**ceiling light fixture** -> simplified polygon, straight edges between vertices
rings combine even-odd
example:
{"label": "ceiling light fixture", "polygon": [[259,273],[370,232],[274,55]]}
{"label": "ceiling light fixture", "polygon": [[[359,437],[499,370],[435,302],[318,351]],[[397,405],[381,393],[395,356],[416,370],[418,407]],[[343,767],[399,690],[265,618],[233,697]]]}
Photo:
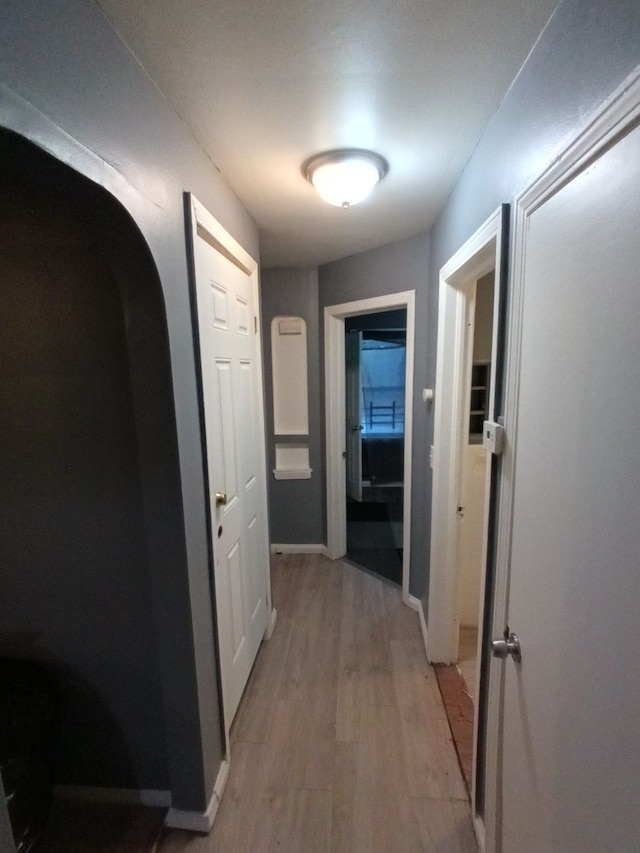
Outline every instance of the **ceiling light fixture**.
{"label": "ceiling light fixture", "polygon": [[348,208],[366,198],[377,184],[389,172],[389,164],[384,158],[374,152],[358,149],[338,149],[314,155],[303,164],[303,174],[313,185],[324,200],[335,206]]}

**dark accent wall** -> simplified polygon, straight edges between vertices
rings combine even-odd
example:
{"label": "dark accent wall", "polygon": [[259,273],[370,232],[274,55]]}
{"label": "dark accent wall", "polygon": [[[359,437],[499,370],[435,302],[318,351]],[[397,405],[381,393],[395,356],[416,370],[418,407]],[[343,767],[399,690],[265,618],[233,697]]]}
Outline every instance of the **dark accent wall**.
{"label": "dark accent wall", "polygon": [[[153,546],[164,536],[179,542],[179,484],[165,322],[159,281],[141,238],[127,214],[103,191],[15,135],[0,130],[0,318],[0,538],[2,557],[0,612],[0,654],[45,662],[58,689],[61,728],[56,772],[59,783],[123,787],[169,788],[166,739],[151,580]],[[164,535],[150,524],[152,514],[163,515],[168,528]],[[153,431],[144,427],[144,417],[155,420]],[[141,387],[141,371],[149,389],[136,393]]]}
{"label": "dark accent wall", "polygon": [[[264,365],[266,390],[265,395],[267,435],[267,477],[269,485],[270,521],[270,542],[281,544],[326,544],[325,523],[325,510],[323,499],[324,454],[321,443],[321,426],[325,417],[320,405],[320,389],[323,372],[319,354],[318,277],[316,268],[302,269],[273,269],[263,272],[261,279]],[[307,352],[309,404],[309,436],[274,436],[271,353],[271,320],[278,315],[302,316],[307,325]],[[311,480],[275,480],[272,473],[275,466],[275,443],[307,443],[310,449]]]}
{"label": "dark accent wall", "polygon": [[[319,267],[319,305],[322,364],[324,360],[323,334],[324,307],[402,291],[415,290],[416,304],[415,365],[413,399],[412,526],[410,575],[410,592],[420,598],[426,593],[431,505],[431,479],[428,459],[431,431],[428,408],[422,401],[421,390],[426,387],[427,365],[427,316],[430,245],[429,235],[425,233]],[[323,479],[323,506],[326,500],[326,483]],[[324,410],[324,384],[323,380],[321,402]],[[326,542],[326,522],[324,533]]]}
{"label": "dark accent wall", "polygon": [[[151,535],[148,544],[152,604],[158,629],[155,636],[165,721],[167,765],[174,808],[203,812],[210,801],[222,758],[207,539],[205,494],[186,251],[183,193],[190,190],[256,260],[260,259],[257,228],[214,165],[102,13],[98,3],[81,0],[9,0],[3,3],[0,33],[0,125],[16,131],[113,195],[130,215],[147,246],[159,280],[166,313],[172,406],[164,416],[175,422],[178,458],[174,475],[179,482],[177,501],[151,451],[138,459],[142,477],[156,484],[155,492],[144,491],[143,505]],[[131,373],[136,400],[141,390],[153,397],[163,390],[149,353],[145,368]],[[144,329],[147,312],[142,298],[125,309],[127,329],[132,322]],[[159,419],[135,404],[136,427],[152,429]],[[161,456],[161,445],[150,442],[146,446]],[[127,341],[131,353],[138,345]]]}

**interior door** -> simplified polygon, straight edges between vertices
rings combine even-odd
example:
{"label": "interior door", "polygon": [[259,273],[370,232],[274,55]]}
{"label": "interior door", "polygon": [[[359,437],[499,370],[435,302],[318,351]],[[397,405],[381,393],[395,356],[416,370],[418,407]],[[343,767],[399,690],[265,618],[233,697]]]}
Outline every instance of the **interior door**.
{"label": "interior door", "polygon": [[253,301],[253,282],[247,272],[215,248],[199,228],[194,247],[196,285],[206,436],[220,663],[226,726],[230,726],[267,625],[267,582],[269,561],[266,517],[259,449],[263,445],[258,388],[260,379],[256,356],[256,317]]}
{"label": "interior door", "polygon": [[522,663],[505,660],[502,806],[503,853],[542,853],[638,850],[640,834],[638,722],[640,718],[640,567],[640,455],[638,451],[640,326],[640,132],[637,126],[598,156],[530,213],[526,226],[521,350],[508,623],[521,642]]}
{"label": "interior door", "polygon": [[346,469],[346,487],[347,497],[357,501],[362,501],[362,432],[361,411],[361,356],[362,332],[352,331],[345,335],[346,395],[346,446],[347,450]]}

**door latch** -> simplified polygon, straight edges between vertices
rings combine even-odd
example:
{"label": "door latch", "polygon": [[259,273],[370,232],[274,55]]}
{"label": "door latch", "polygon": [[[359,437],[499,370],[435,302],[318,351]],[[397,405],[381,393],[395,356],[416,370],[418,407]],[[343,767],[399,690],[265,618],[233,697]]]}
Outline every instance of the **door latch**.
{"label": "door latch", "polygon": [[505,434],[504,427],[500,423],[488,420],[483,422],[483,445],[486,450],[495,455],[499,455],[503,452],[505,441]]}

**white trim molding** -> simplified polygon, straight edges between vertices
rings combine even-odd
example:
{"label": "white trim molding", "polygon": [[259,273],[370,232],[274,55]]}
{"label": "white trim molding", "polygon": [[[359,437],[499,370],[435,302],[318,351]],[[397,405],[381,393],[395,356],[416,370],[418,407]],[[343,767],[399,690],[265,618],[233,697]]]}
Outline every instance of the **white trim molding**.
{"label": "white trim molding", "polygon": [[212,827],[227,783],[229,772],[229,764],[224,760],[221,765],[211,798],[207,808],[204,812],[189,811],[171,808],[167,814],[165,821],[165,825],[172,828],[204,833],[209,833]]}
{"label": "white trim molding", "polygon": [[422,637],[426,655],[428,660],[428,650],[427,627],[424,612],[424,608],[421,600],[413,595],[409,594],[405,602],[411,609],[417,612],[419,619]]}
{"label": "white trim molding", "polygon": [[275,606],[271,611],[266,629],[265,630],[264,639],[268,641],[272,637],[277,621],[278,614]]}
{"label": "white trim molding", "polygon": [[[429,633],[429,661],[448,664],[457,662],[458,645],[456,612],[458,519],[457,513],[462,465],[461,437],[464,432],[466,361],[466,334],[469,306],[469,287],[492,269],[499,270],[501,246],[502,208],[499,208],[454,255],[440,271],[435,410],[434,415],[432,510],[428,617]],[[491,410],[494,392],[492,388]]]}
{"label": "white trim molding", "polygon": [[411,290],[325,307],[324,312],[325,375],[326,456],[327,514],[327,555],[331,560],[343,557],[346,552],[346,511],[345,438],[345,318],[396,309],[406,309],[405,427],[404,450],[403,555],[402,601],[408,604],[411,536],[412,436],[413,414],[415,326],[415,291]]}
{"label": "white trim molding", "polygon": [[[459,618],[458,613],[458,572],[459,508],[461,499],[464,447],[467,441],[471,360],[471,346],[468,331],[473,325],[477,280],[495,269],[492,348],[492,376],[495,376],[498,347],[500,295],[506,270],[502,263],[506,206],[500,206],[440,270],[435,408],[434,417],[432,510],[428,618],[429,630],[427,656],[430,662],[450,664],[458,661]],[[483,538],[480,584],[479,638],[483,637],[483,619],[486,582],[486,538],[489,526],[489,481],[487,481],[484,505]],[[476,811],[476,779],[479,710],[476,702],[474,708],[471,806],[477,837],[484,838],[484,831],[478,830],[483,821]],[[487,417],[495,419],[495,381],[491,381]],[[495,762],[487,749],[485,757],[486,778],[495,779]]]}

